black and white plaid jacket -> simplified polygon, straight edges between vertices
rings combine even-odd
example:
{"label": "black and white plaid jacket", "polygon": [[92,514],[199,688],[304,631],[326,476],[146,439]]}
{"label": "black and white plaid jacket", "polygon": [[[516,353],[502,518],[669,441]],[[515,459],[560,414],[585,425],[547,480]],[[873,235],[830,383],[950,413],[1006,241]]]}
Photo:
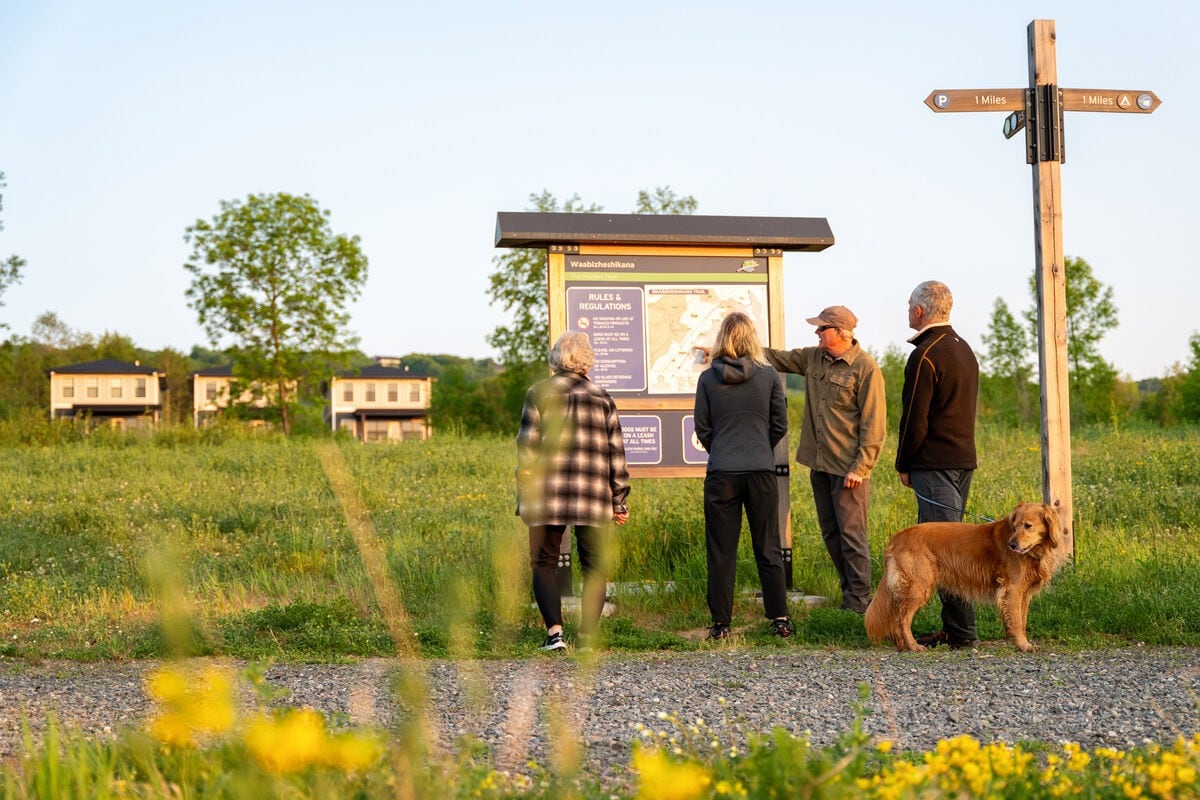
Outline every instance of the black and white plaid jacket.
{"label": "black and white plaid jacket", "polygon": [[517,442],[518,456],[517,479],[518,501],[517,512],[527,525],[602,525],[612,520],[614,514],[628,512],[627,499],[630,489],[622,432],[615,403],[608,393],[585,376],[566,371],[560,371],[551,377],[533,385],[526,393]]}

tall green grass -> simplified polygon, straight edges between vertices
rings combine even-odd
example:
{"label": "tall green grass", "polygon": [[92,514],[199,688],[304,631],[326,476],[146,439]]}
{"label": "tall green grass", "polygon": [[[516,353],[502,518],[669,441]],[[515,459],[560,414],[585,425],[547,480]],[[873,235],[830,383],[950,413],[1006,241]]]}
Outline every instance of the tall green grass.
{"label": "tall green grass", "polygon": [[[172,428],[149,434],[13,434],[0,430],[0,656],[89,659],[152,656],[180,652],[324,659],[413,651],[423,655],[496,656],[529,652],[540,637],[540,620],[530,602],[526,532],[514,512],[512,439],[445,437],[388,445]],[[1033,604],[1030,635],[1042,645],[1095,646],[1112,643],[1200,644],[1200,433],[1194,428],[1075,431],[1073,450],[1076,559]],[[604,628],[614,646],[631,649],[692,648],[707,620],[701,479],[635,480],[629,524],[613,531],[613,581],[672,584],[675,590],[624,594]],[[1040,455],[1037,434],[984,428],[969,512],[997,518],[1019,501],[1041,499]],[[837,598],[836,577],[817,530],[806,470],[797,467],[791,483],[794,585],[807,594]],[[887,449],[873,478],[869,523],[876,578],[886,537],[916,520],[913,494],[898,484]],[[835,610],[794,608],[800,635],[785,645],[868,647],[859,619]],[[755,599],[746,594],[736,608],[737,619],[754,643],[771,645]],[[745,535],[737,579],[749,591],[758,581]],[[987,640],[1004,636],[993,611],[980,609],[980,634]],[[937,626],[936,601],[918,617],[917,626]],[[400,628],[386,604],[398,605],[405,615]]]}

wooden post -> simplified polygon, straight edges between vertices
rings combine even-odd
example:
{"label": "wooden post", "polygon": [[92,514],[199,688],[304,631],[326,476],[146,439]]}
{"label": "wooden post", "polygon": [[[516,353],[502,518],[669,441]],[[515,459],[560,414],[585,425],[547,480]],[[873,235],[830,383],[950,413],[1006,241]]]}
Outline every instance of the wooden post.
{"label": "wooden post", "polygon": [[1073,520],[1068,378],[1066,282],[1062,226],[1061,166],[1064,158],[1063,111],[1102,112],[1124,114],[1151,114],[1162,101],[1150,90],[1075,89],[1058,87],[1055,24],[1053,20],[1033,20],[1027,28],[1029,88],[934,90],[924,101],[933,112],[1011,112],[1001,128],[1006,140],[1026,128],[1026,159],[1032,168],[1035,227],[1036,277],[1042,424],[1043,501],[1057,508],[1062,522],[1069,556],[1075,556]]}
{"label": "wooden post", "polygon": [[[1061,161],[1057,157],[1045,161],[1040,156],[1032,166],[1037,298],[1037,306],[1042,436],[1043,501],[1055,507],[1062,522],[1068,553],[1074,557],[1071,454],[1070,449],[1070,411],[1068,381],[1066,283],[1062,224]],[[1028,27],[1028,70],[1034,105],[1049,90],[1058,92],[1054,20],[1033,20]],[[1057,99],[1040,107],[1043,115],[1058,116]],[[1058,136],[1056,120],[1050,120],[1056,124],[1043,126]]]}

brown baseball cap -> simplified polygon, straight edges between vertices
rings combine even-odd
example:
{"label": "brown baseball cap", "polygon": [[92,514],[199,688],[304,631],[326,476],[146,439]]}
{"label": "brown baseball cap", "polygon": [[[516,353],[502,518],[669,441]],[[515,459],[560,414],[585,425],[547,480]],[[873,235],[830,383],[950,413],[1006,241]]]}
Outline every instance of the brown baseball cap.
{"label": "brown baseball cap", "polygon": [[854,330],[857,324],[857,318],[846,306],[836,305],[825,308],[816,316],[805,320],[810,324],[816,326],[833,326],[840,329],[849,330]]}

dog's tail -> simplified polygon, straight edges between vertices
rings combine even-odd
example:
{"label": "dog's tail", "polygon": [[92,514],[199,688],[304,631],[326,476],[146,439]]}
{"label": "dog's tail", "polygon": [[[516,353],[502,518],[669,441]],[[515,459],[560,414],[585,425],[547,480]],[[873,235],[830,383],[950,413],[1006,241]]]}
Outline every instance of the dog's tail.
{"label": "dog's tail", "polygon": [[892,640],[894,621],[899,613],[892,593],[888,586],[887,573],[890,566],[885,560],[885,568],[874,595],[864,615],[864,624],[868,638],[875,643],[884,643]]}

